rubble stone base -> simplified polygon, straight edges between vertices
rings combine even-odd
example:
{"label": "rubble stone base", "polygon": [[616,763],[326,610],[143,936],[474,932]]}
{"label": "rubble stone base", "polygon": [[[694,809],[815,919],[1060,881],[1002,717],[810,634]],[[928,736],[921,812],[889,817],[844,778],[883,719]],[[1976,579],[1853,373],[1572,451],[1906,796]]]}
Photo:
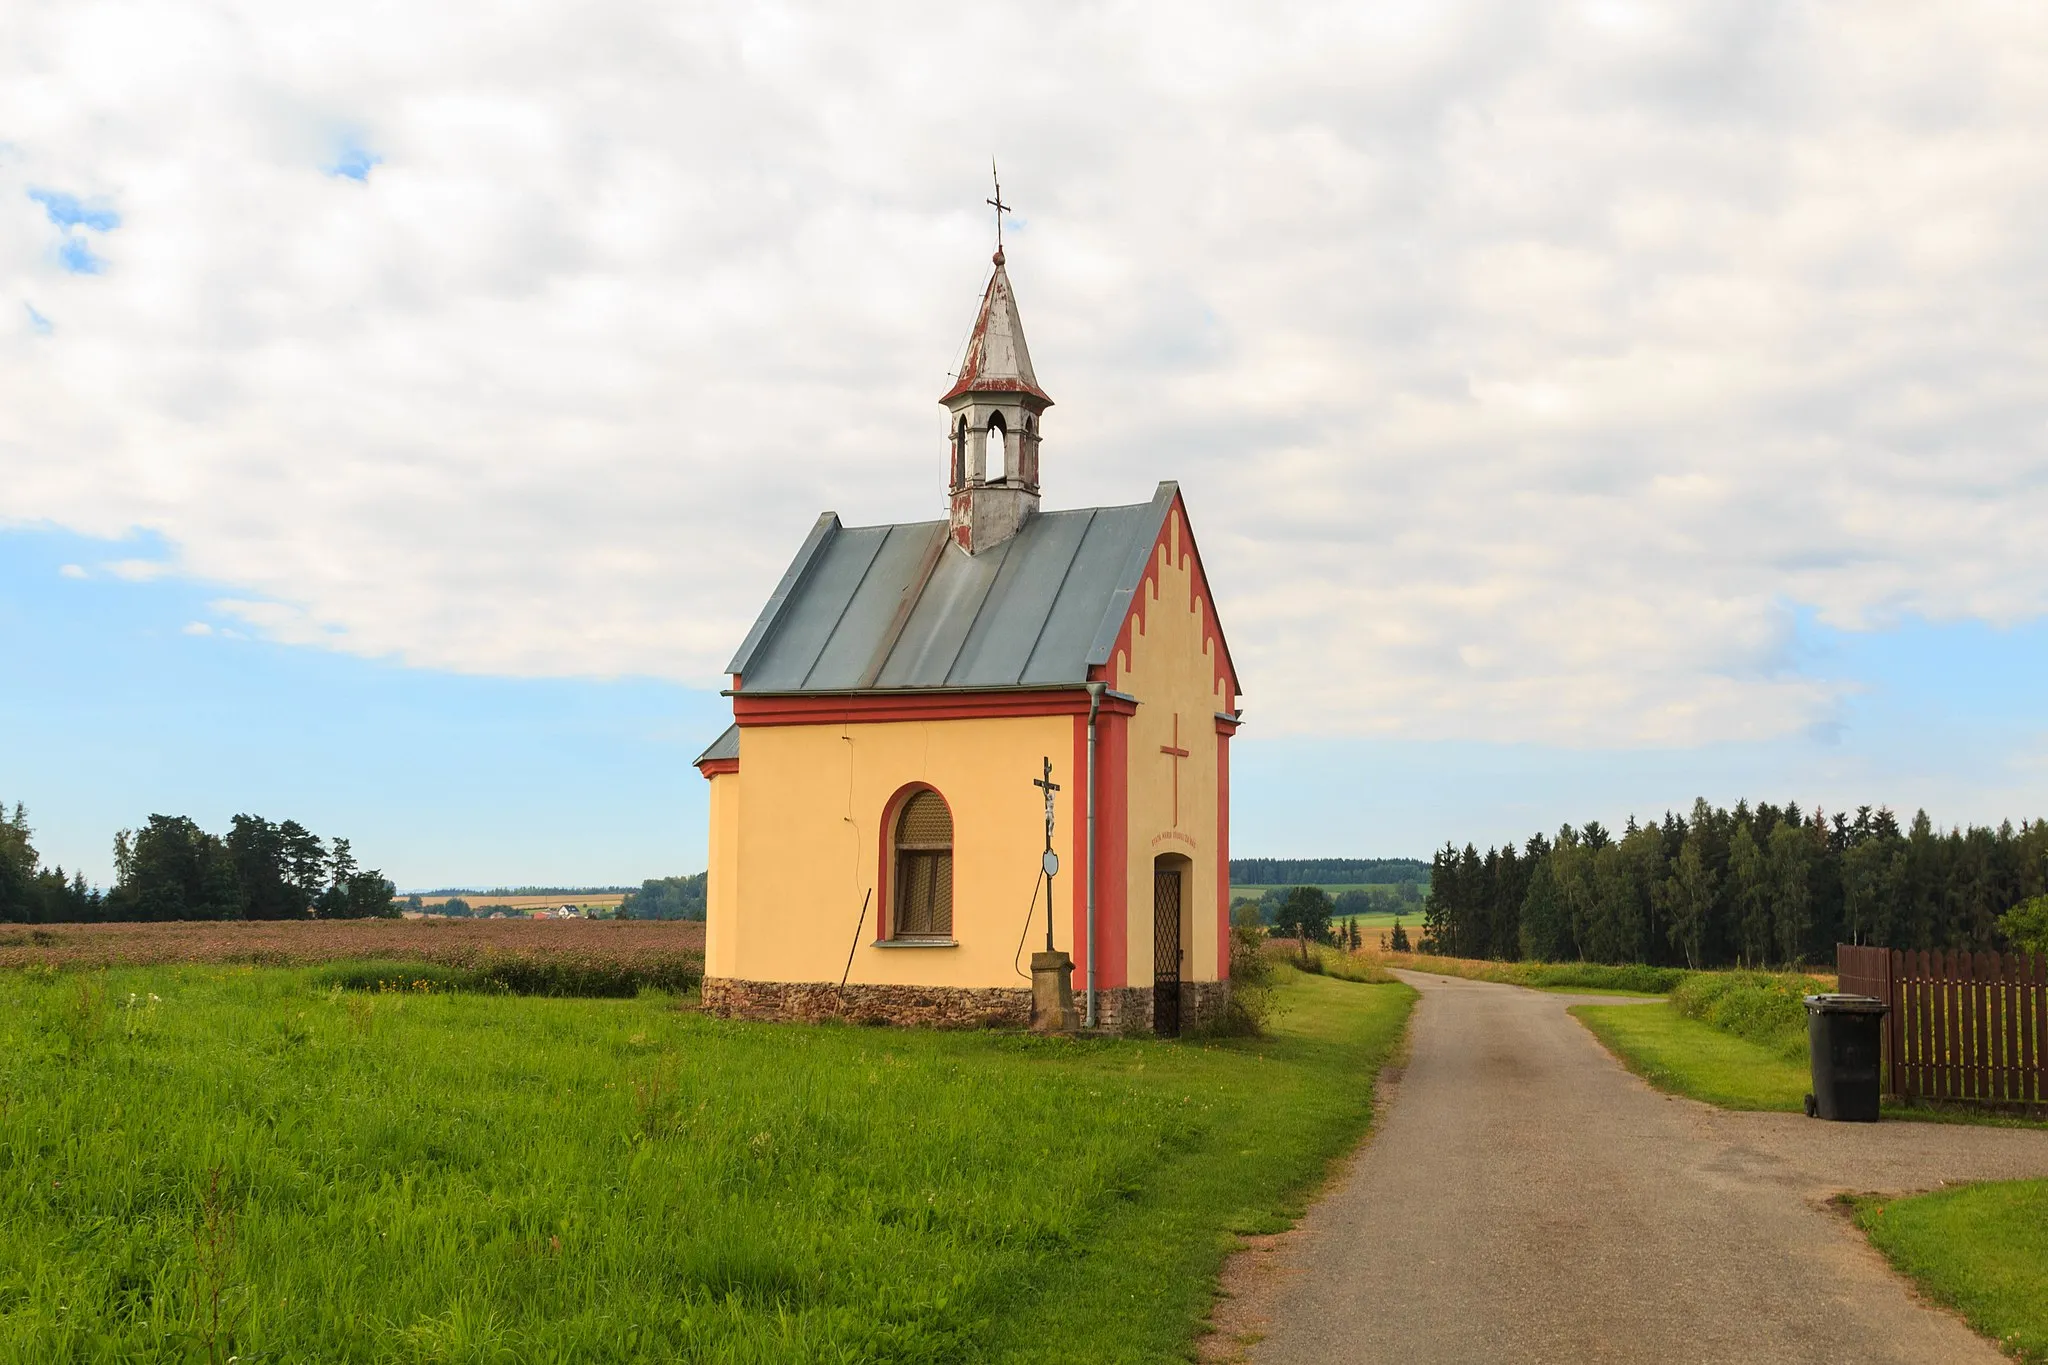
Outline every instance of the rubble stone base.
{"label": "rubble stone base", "polygon": [[[1097,1026],[1102,1032],[1149,1034],[1153,1029],[1154,987],[1107,987],[1097,991]],[[1228,981],[1181,982],[1181,1027],[1184,1032],[1196,1030],[1220,1017],[1229,999]]]}
{"label": "rubble stone base", "polygon": [[1031,990],[1027,988],[962,988],[892,985],[772,982],[707,977],[701,985],[704,1011],[725,1018],[798,1022],[838,1019],[854,1023],[936,1028],[1026,1028],[1031,1022]]}
{"label": "rubble stone base", "polygon": [[[1032,1020],[1032,990],[1023,987],[965,988],[892,985],[770,982],[706,977],[702,987],[703,1010],[719,1017],[765,1021],[812,1022],[835,1019],[856,1023],[931,1028],[1028,1028]],[[1148,1034],[1153,1030],[1153,987],[1110,987],[1097,991],[1098,1032]],[[1220,1017],[1229,999],[1229,982],[1182,982],[1180,987],[1182,1031],[1194,1031]]]}

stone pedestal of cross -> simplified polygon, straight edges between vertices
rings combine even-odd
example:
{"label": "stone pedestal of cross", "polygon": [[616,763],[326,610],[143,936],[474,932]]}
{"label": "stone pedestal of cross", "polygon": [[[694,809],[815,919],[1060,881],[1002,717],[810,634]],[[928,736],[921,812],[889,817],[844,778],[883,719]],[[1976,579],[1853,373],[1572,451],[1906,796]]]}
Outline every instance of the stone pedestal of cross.
{"label": "stone pedestal of cross", "polygon": [[1062,789],[1052,781],[1052,766],[1049,757],[1043,759],[1043,774],[1031,784],[1043,790],[1045,846],[1041,862],[1047,910],[1045,951],[1034,953],[1032,964],[1033,997],[1032,1004],[1032,1029],[1043,1032],[1073,1031],[1078,1022],[1074,1007],[1072,985],[1073,965],[1071,956],[1054,948],[1054,887],[1059,861],[1052,844],[1055,821],[1054,793]]}

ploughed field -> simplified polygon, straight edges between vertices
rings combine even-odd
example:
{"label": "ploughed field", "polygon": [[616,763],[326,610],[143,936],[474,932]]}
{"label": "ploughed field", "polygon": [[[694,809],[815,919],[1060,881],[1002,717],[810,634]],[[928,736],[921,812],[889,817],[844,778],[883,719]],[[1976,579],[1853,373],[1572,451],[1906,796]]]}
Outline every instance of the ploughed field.
{"label": "ploughed field", "polygon": [[415,961],[474,971],[499,963],[554,963],[617,974],[638,984],[669,984],[700,975],[705,932],[703,922],[479,919],[367,919],[296,921],[222,921],[24,925],[0,925],[0,968],[33,966],[73,968],[190,963],[240,963],[281,966],[373,960]]}
{"label": "ploughed field", "polygon": [[692,1012],[662,991],[609,1000],[442,991],[431,975],[382,979],[351,964],[291,968],[203,965],[0,972],[0,1359],[904,1361],[1181,1360],[1197,1328],[1230,1233],[1273,1231],[1369,1123],[1373,1073],[1397,1043],[1413,991],[1288,974],[1273,1034],[1256,1040],[1164,1043],[726,1022]]}

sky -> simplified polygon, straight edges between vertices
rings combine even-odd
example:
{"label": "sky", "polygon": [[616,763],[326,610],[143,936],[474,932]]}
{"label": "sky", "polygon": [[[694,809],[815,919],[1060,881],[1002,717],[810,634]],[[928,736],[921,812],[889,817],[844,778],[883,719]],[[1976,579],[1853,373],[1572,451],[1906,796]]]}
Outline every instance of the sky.
{"label": "sky", "polygon": [[721,668],[819,510],[858,524],[941,514],[945,391],[989,266],[988,158],[1002,164],[1009,265],[1040,380],[1055,398],[1041,454],[1049,508],[1143,500],[1162,477],[1183,485],[1245,690],[1233,806],[1240,854],[1389,856],[1739,797],[1928,810],[1940,824],[2048,815],[2048,160],[2048,11],[2025,3],[1104,5],[450,4],[68,3],[0,8],[0,797],[27,802],[44,857],[107,878],[112,830],[173,810],[218,827],[244,809],[342,835],[403,885],[628,882],[703,866],[704,791],[687,761],[719,730]]}

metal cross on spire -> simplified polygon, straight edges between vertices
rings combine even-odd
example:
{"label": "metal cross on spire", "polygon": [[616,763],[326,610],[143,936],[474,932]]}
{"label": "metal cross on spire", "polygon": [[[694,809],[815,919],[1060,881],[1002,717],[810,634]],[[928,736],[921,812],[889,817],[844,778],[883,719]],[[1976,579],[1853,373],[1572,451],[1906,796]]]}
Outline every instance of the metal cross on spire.
{"label": "metal cross on spire", "polygon": [[1000,256],[1003,249],[1002,232],[1004,213],[1012,210],[1013,206],[1002,202],[999,176],[994,158],[992,156],[991,164],[992,180],[994,181],[995,197],[985,201],[994,208],[996,221],[997,251]]}

